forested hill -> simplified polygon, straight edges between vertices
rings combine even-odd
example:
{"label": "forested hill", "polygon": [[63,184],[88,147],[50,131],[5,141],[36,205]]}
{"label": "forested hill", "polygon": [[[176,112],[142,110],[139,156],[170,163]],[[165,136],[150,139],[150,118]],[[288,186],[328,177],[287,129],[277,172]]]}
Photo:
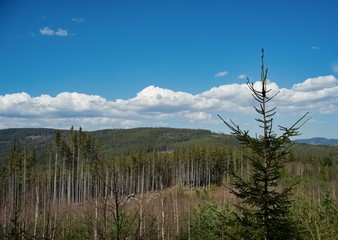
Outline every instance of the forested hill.
{"label": "forested hill", "polygon": [[[138,151],[171,151],[181,147],[201,145],[225,146],[226,145],[237,145],[237,142],[233,136],[222,134],[218,134],[207,130],[193,129],[161,128],[135,128],[133,129],[111,129],[88,132],[99,144],[103,153],[114,154],[126,154]],[[14,139],[18,139],[22,143],[26,142],[30,147],[36,150],[38,161],[42,161],[47,155],[49,147],[54,140],[55,133],[59,130],[55,129],[36,128],[15,128],[0,130],[0,163],[6,159],[13,144]],[[70,130],[61,130],[61,133],[66,133]]]}
{"label": "forested hill", "polygon": [[[116,154],[128,154],[137,151],[145,152],[156,151],[172,151],[182,147],[197,146],[216,146],[220,147],[229,145],[234,146],[239,145],[233,136],[224,134],[216,133],[207,130],[195,129],[159,128],[135,128],[133,129],[111,129],[88,132],[99,144],[103,154],[110,156]],[[29,148],[36,150],[37,156],[37,160],[40,162],[46,161],[48,154],[48,150],[53,143],[55,134],[58,130],[57,129],[35,128],[15,128],[0,130],[0,163],[4,162],[7,158],[11,147],[12,147],[14,139],[19,139],[21,143],[27,142]],[[316,155],[331,155],[338,152],[338,147],[330,146],[319,146],[328,142],[322,141],[319,143],[311,141],[306,144],[302,141],[293,148],[297,153],[306,153]],[[66,134],[70,130],[60,130],[62,134]]]}
{"label": "forested hill", "polygon": [[219,146],[232,145],[230,146],[239,145],[233,136],[229,135],[214,133],[208,130],[194,129],[161,128],[136,128],[134,129],[123,129],[103,130],[92,132],[90,133],[100,142],[103,152],[120,153],[129,153],[137,151],[171,151],[181,147],[186,147],[200,145],[207,146],[205,145]]}
{"label": "forested hill", "polygon": [[34,128],[12,128],[10,129],[6,129],[0,130],[0,163],[3,163],[7,159],[10,150],[13,145],[14,139],[18,139],[22,143],[26,142],[31,149],[36,149],[37,157],[40,162],[42,158],[47,156],[48,148],[49,144],[52,140],[57,130],[56,129]]}

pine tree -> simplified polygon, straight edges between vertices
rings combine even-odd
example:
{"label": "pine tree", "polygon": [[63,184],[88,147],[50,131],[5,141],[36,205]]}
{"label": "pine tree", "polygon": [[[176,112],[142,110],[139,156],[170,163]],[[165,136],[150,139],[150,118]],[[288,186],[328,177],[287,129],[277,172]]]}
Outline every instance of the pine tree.
{"label": "pine tree", "polygon": [[297,227],[290,216],[290,195],[294,185],[286,187],[282,187],[280,183],[286,161],[286,156],[290,147],[293,143],[288,138],[299,135],[299,128],[307,121],[305,119],[308,113],[304,115],[293,125],[289,128],[279,126],[281,133],[279,136],[273,131],[273,117],[276,112],[276,107],[269,108],[268,104],[279,93],[271,94],[271,89],[267,89],[267,69],[264,68],[264,50],[262,50],[261,83],[261,89],[256,89],[253,83],[247,79],[247,85],[251,92],[254,99],[259,103],[259,107],[254,107],[256,111],[260,116],[257,120],[264,134],[255,137],[251,137],[248,131],[244,131],[237,125],[232,120],[226,121],[219,116],[226,125],[243,146],[250,149],[251,154],[244,155],[244,159],[249,165],[250,172],[247,176],[243,176],[234,170],[228,169],[232,182],[230,192],[240,200],[237,206],[239,211],[238,217],[241,227],[240,235],[249,239],[263,239],[267,240],[278,239],[298,239]]}

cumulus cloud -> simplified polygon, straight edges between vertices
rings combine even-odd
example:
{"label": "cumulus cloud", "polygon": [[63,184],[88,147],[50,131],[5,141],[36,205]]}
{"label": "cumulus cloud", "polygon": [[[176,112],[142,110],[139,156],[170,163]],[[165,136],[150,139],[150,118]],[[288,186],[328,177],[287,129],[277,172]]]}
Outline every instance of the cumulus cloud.
{"label": "cumulus cloud", "polygon": [[228,72],[226,71],[223,71],[219,72],[213,75],[216,77],[224,77],[228,75]]}
{"label": "cumulus cloud", "polygon": [[297,111],[304,110],[316,113],[325,114],[331,114],[338,113],[337,102],[338,104],[338,80],[334,76],[330,75],[331,76],[322,76],[315,78],[310,78],[306,80],[302,83],[296,84],[290,89],[280,89],[280,93],[278,97],[279,101],[278,104],[284,109],[292,111]]}
{"label": "cumulus cloud", "polygon": [[205,112],[191,112],[193,113],[189,113],[185,114],[185,116],[189,121],[189,122],[193,123],[198,122],[204,122],[209,120],[212,119],[212,115]]}
{"label": "cumulus cloud", "polygon": [[69,35],[68,31],[64,29],[60,28],[59,28],[56,30],[53,29],[49,27],[45,27],[41,29],[39,29],[39,30],[42,35],[49,36],[54,36],[65,37]]}
{"label": "cumulus cloud", "polygon": [[294,84],[292,88],[293,90],[303,92],[314,91],[322,89],[335,87],[337,84],[337,79],[332,75],[328,76],[320,76],[316,78],[310,78],[306,80],[302,83],[296,84]]}
{"label": "cumulus cloud", "polygon": [[[251,93],[245,83],[241,84],[229,84],[218,86],[197,94],[167,89],[154,86],[149,86],[137,93],[135,97],[128,99],[109,100],[97,95],[64,92],[55,96],[43,95],[35,97],[23,92],[12,94],[0,95],[0,128],[19,127],[44,127],[67,128],[71,126],[81,126],[88,130],[117,127],[125,128],[145,126],[162,126],[174,122],[186,123],[185,127],[191,124],[202,124],[209,126],[221,121],[215,121],[217,114],[229,113],[229,116],[236,114],[242,116],[241,119],[245,119],[248,114],[254,113],[253,107],[256,103],[253,99]],[[296,84],[291,88],[280,88],[276,83],[269,81],[268,87],[273,93],[280,92],[272,103],[278,105],[278,114],[296,114],[309,111],[313,113],[324,114],[332,114],[337,113],[338,93],[338,80],[333,76],[321,76],[316,78],[310,78],[301,83]],[[261,89],[261,82],[256,82],[253,86],[257,89]]]}

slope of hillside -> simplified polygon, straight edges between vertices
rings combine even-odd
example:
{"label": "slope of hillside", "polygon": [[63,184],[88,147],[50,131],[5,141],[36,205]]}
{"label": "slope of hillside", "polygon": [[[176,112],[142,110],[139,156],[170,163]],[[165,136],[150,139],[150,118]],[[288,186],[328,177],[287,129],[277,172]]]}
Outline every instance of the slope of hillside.
{"label": "slope of hillside", "polygon": [[[193,129],[158,128],[135,128],[133,129],[109,129],[89,132],[94,139],[96,139],[101,147],[103,154],[126,154],[137,151],[151,151],[155,150],[160,151],[167,151],[176,149],[182,147],[197,145],[212,145],[216,146],[233,145],[237,145],[237,141],[233,136],[222,134],[217,134],[207,130]],[[19,139],[22,143],[25,142],[32,148],[37,149],[38,159],[39,162],[44,162],[47,157],[48,149],[52,143],[57,129],[29,128],[21,128],[19,129],[8,129],[0,130],[0,163],[5,161],[7,157],[14,140],[15,139]],[[62,133],[67,133],[68,131],[62,129]]]}
{"label": "slope of hillside", "polygon": [[151,151],[155,150],[160,151],[168,151],[183,147],[198,145],[213,145],[218,146],[231,145],[233,146],[238,144],[235,138],[232,135],[218,134],[207,130],[195,129],[159,128],[136,128],[134,129],[121,129],[103,130],[91,132],[92,136],[96,138],[100,143],[103,151],[119,154],[122,153],[127,154],[136,151]]}
{"label": "slope of hillside", "polygon": [[[214,133],[208,130],[194,129],[160,128],[135,128],[133,129],[110,129],[88,132],[99,144],[104,155],[127,154],[137,151],[145,152],[154,151],[171,151],[179,148],[199,145],[222,146],[238,146],[238,143],[234,136],[224,134]],[[52,145],[57,129],[33,128],[19,128],[17,129],[8,129],[0,130],[0,163],[3,163],[7,158],[14,139],[19,139],[22,143],[26,142],[30,148],[36,149],[38,162],[46,162],[48,155],[48,148]],[[300,140],[296,140],[297,144],[292,149],[296,152],[302,154],[325,155],[338,156],[338,149],[336,141],[319,138],[314,139]],[[61,130],[62,134],[66,134],[69,130]]]}
{"label": "slope of hillside", "polygon": [[49,144],[52,142],[54,135],[57,130],[56,129],[36,128],[14,128],[8,129],[0,130],[0,164],[6,160],[8,156],[10,150],[13,144],[14,139],[19,139],[22,143],[26,142],[29,148],[34,148],[36,151],[38,160],[44,159],[47,155],[48,149]]}

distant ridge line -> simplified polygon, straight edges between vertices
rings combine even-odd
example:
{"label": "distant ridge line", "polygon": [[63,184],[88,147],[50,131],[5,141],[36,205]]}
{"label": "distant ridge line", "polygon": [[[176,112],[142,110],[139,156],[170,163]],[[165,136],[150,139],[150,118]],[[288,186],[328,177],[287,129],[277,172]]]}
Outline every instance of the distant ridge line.
{"label": "distant ridge line", "polygon": [[313,137],[315,138],[305,139],[299,139],[295,140],[295,142],[300,143],[308,144],[313,145],[321,145],[334,146],[338,146],[338,139],[329,139],[321,137]]}

